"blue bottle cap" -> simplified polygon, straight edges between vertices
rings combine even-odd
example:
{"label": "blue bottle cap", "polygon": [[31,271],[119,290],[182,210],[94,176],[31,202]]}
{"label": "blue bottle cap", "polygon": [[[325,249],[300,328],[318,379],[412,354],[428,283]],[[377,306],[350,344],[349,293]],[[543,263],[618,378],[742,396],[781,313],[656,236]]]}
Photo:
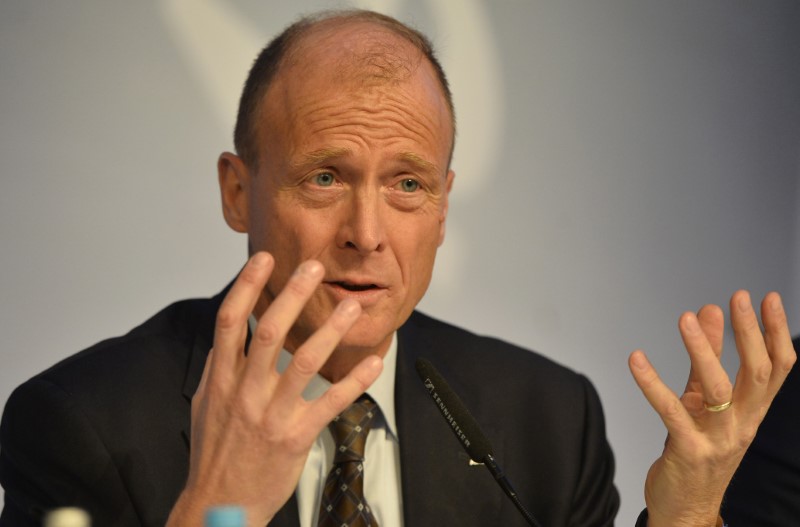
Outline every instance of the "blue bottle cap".
{"label": "blue bottle cap", "polygon": [[245,515],[244,508],[237,506],[218,506],[209,509],[206,513],[205,520],[205,527],[246,527]]}

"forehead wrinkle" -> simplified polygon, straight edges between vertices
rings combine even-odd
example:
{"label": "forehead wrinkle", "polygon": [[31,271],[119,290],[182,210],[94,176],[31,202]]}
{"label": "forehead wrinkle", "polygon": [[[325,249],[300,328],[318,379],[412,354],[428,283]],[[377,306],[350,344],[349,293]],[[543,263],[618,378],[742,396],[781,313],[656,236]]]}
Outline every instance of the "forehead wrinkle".
{"label": "forehead wrinkle", "polygon": [[[305,118],[305,125],[312,135],[328,133],[344,134],[359,143],[369,137],[384,139],[396,138],[402,141],[404,135],[414,138],[414,141],[422,145],[435,142],[437,138],[433,125],[422,120],[414,118],[410,112],[406,112],[405,106],[396,105],[392,108],[376,108],[365,105],[357,107],[350,106],[317,118]],[[419,127],[408,127],[408,120],[418,123]],[[341,114],[347,117],[340,120]],[[398,134],[398,128],[403,132]]]}
{"label": "forehead wrinkle", "polygon": [[[394,125],[403,131],[414,137],[422,144],[434,144],[441,139],[440,134],[437,130],[441,128],[448,128],[447,121],[438,120],[427,113],[414,111],[415,105],[413,99],[405,100],[385,94],[380,102],[372,104],[367,102],[349,105],[336,106],[337,110],[319,120],[321,130],[328,129],[328,122],[336,119],[341,115],[346,116],[345,122],[338,124],[332,128],[341,128],[351,126],[362,126],[377,133],[378,137],[390,137],[397,136],[397,130],[392,128],[388,125]],[[410,122],[418,126],[409,126]],[[348,115],[353,111],[356,115]]]}
{"label": "forehead wrinkle", "polygon": [[[433,98],[436,102],[430,107],[431,100],[421,106],[415,97],[404,92],[402,97],[390,92],[382,94],[387,108],[392,113],[397,115],[397,122],[404,117],[417,124],[422,130],[411,129],[407,125],[403,127],[425,140],[425,132],[429,135],[428,139],[435,143],[444,139],[442,134],[447,135],[452,134],[449,120],[447,116],[448,112],[441,99],[438,95]],[[427,112],[421,111],[423,107],[427,107],[433,111]]]}
{"label": "forehead wrinkle", "polygon": [[[331,132],[341,138],[345,136],[363,146],[367,146],[370,137],[379,140],[394,139],[401,143],[410,140],[424,149],[427,154],[424,159],[420,154],[403,158],[424,170],[432,170],[438,174],[443,172],[438,167],[447,160],[428,159],[432,153],[438,158],[438,151],[441,144],[452,140],[447,111],[436,91],[432,101],[428,96],[420,105],[419,95],[405,86],[361,88],[352,86],[333,98],[316,98],[304,93],[299,96],[289,83],[277,90],[278,100],[273,99],[274,110],[283,114],[292,136],[296,134],[322,137]],[[337,151],[329,146],[301,156],[289,165],[297,169],[323,162],[328,159],[353,155],[352,150],[341,149]],[[417,147],[407,147],[399,149],[417,153]],[[423,105],[427,111],[421,111]],[[441,154],[447,156],[449,151]]]}

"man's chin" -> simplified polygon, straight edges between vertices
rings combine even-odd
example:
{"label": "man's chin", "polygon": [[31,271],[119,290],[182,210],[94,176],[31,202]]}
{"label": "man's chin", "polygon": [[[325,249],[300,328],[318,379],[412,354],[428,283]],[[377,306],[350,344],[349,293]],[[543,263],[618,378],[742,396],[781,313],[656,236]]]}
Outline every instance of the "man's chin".
{"label": "man's chin", "polygon": [[372,333],[363,333],[359,331],[351,331],[337,344],[337,351],[351,352],[355,352],[366,355],[373,354],[384,356],[391,342],[393,331],[385,332],[379,335]]}
{"label": "man's chin", "polygon": [[376,321],[367,317],[362,316],[350,330],[346,333],[337,346],[337,350],[356,352],[366,355],[371,354],[376,354],[384,356],[391,342],[395,327],[387,322],[383,321]]}

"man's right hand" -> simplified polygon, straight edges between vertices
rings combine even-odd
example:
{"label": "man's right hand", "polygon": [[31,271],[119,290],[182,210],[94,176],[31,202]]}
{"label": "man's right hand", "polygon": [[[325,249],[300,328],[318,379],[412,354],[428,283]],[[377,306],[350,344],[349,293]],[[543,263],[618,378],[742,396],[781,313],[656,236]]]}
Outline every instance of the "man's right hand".
{"label": "man's right hand", "polygon": [[324,268],[320,262],[306,261],[300,265],[283,290],[261,316],[248,349],[245,354],[248,320],[274,266],[272,255],[260,252],[249,260],[221,305],[217,316],[213,348],[209,354],[201,382],[192,402],[191,454],[188,482],[171,513],[166,527],[202,526],[205,510],[214,505],[235,504],[245,508],[249,526],[265,526],[294,492],[311,446],[322,429],[371,385],[382,371],[382,360],[374,355],[366,358],[317,400],[305,401],[301,395],[308,382],[320,369],[361,313],[359,302],[348,300],[341,302],[325,323],[295,352],[290,364],[282,375],[277,372],[276,365],[285,337],[306,303],[323,278]]}

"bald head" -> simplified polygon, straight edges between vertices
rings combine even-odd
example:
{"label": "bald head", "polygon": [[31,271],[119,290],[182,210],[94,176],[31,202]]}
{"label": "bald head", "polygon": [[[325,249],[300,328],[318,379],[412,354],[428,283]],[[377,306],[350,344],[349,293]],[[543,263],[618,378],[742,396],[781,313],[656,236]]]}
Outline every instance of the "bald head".
{"label": "bald head", "polygon": [[367,89],[384,84],[398,84],[410,79],[420,67],[431,70],[449,112],[453,137],[455,132],[455,121],[451,95],[445,75],[426,36],[392,18],[375,12],[359,10],[349,10],[325,13],[300,19],[271,41],[257,58],[250,72],[241,97],[234,137],[236,151],[249,167],[257,166],[259,155],[259,124],[262,120],[263,102],[270,88],[281,78],[291,73],[291,77],[318,76],[321,71],[328,75],[333,90],[342,86]]}

